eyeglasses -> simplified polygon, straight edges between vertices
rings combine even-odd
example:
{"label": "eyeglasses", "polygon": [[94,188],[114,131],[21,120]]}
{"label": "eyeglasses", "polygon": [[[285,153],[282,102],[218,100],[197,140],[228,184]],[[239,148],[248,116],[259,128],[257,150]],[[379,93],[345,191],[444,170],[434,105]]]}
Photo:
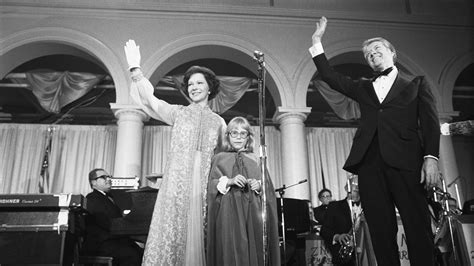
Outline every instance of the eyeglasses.
{"label": "eyeglasses", "polygon": [[237,132],[239,131],[231,131],[228,133],[232,138],[236,138],[240,136],[240,138],[245,138],[249,136],[249,132],[247,131]]}
{"label": "eyeglasses", "polygon": [[333,196],[331,195],[322,195],[321,198],[330,198]]}
{"label": "eyeglasses", "polygon": [[97,177],[93,180],[102,179],[100,178],[107,180],[107,179],[111,179],[113,177],[109,175],[102,175]]}

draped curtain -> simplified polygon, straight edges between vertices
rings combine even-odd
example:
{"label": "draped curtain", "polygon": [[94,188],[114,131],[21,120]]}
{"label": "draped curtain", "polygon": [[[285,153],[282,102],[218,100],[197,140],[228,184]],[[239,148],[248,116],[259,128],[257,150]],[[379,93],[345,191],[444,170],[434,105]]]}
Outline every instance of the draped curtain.
{"label": "draped curtain", "polygon": [[[117,126],[85,126],[55,125],[53,131],[48,170],[49,174],[49,180],[46,193],[72,193],[87,194],[90,190],[87,176],[89,171],[97,167],[103,168],[109,171],[113,170],[115,155],[116,134]],[[39,193],[38,186],[40,179],[40,174],[49,126],[45,125],[17,124],[0,124],[0,193],[4,194],[19,193]]]}
{"label": "draped curtain", "polygon": [[[267,165],[270,176],[274,184],[275,189],[276,188],[280,187],[284,184],[283,179],[282,171],[281,150],[281,133],[277,128],[273,127],[265,127],[265,141],[267,149]],[[260,137],[260,128],[257,126],[252,128],[254,132],[255,145],[254,149],[254,153],[259,157]]]}
{"label": "draped curtain", "polygon": [[[162,174],[165,168],[169,147],[171,136],[171,127],[167,126],[148,126],[144,128],[144,134],[142,156],[142,167],[141,172],[143,176],[146,176],[153,173],[156,174]],[[142,182],[144,185],[148,185],[148,181],[146,178],[142,178]]]}
{"label": "draped curtain", "polygon": [[342,94],[336,91],[331,89],[329,85],[323,81],[316,78],[313,82],[313,88],[317,89],[338,117],[345,120],[356,119],[360,118],[360,108],[358,103]]}
{"label": "draped curtain", "polygon": [[[245,77],[218,76],[219,82],[220,80],[219,92],[214,99],[210,100],[209,103],[210,108],[217,113],[223,113],[235,105],[246,92],[252,84],[252,79]],[[171,87],[173,89],[178,89],[183,96],[190,102],[192,101],[187,97],[185,91],[186,89],[183,85],[183,75],[176,75],[172,76],[166,76],[161,79],[158,85],[158,89],[163,89],[163,86]]]}
{"label": "draped curtain", "polygon": [[47,126],[8,124],[0,124],[0,193],[4,194],[19,193],[38,193],[38,179],[41,167],[43,150],[45,146],[46,141]]}
{"label": "draped curtain", "polygon": [[[53,128],[51,149],[49,159],[49,189],[45,193],[77,193],[85,195],[91,190],[87,179],[88,172],[94,168],[103,168],[113,175],[116,144],[117,126],[104,126],[46,125],[16,124],[0,124],[0,194],[23,193],[38,193],[38,186],[49,127]],[[335,199],[344,198],[344,186],[348,173],[342,170],[342,166],[349,152],[355,130],[351,128],[306,128],[308,150],[310,194],[313,207],[318,205],[317,192],[323,188],[323,183],[332,191]],[[171,130],[170,126],[145,126],[144,131],[142,162],[142,185],[147,185],[147,180],[143,177],[152,173],[163,173],[169,148]],[[270,174],[276,188],[283,185],[281,152],[281,133],[277,128],[269,126],[265,128],[267,152],[267,163]],[[255,135],[255,153],[259,156],[259,127],[253,127]]]}
{"label": "draped curtain", "polygon": [[51,113],[59,113],[61,108],[85,95],[88,92],[106,76],[103,75],[88,73],[70,72],[67,71],[63,72],[26,72],[26,80],[21,78],[10,78],[17,83],[26,83],[30,86],[28,87],[36,97],[43,109]]}
{"label": "draped curtain", "polygon": [[346,193],[344,187],[346,180],[351,174],[342,169],[349,152],[356,129],[354,128],[307,128],[307,138],[310,181],[310,189],[311,201],[313,206],[318,206],[319,204],[317,195],[320,190],[325,187],[332,191],[333,199],[341,199],[345,197]]}
{"label": "draped curtain", "polygon": [[[89,73],[73,72],[27,72],[24,77],[9,77],[13,82],[21,84],[26,83],[44,110],[51,113],[59,113],[61,108],[85,95],[96,85],[104,79],[105,75]],[[249,88],[253,82],[252,79],[244,77],[219,76],[220,83],[219,92],[217,96],[209,102],[210,108],[218,113],[223,113],[236,104]],[[161,79],[159,84],[158,89],[178,90],[189,102],[190,100],[184,91],[183,82],[183,75],[175,75],[173,76],[166,76]]]}

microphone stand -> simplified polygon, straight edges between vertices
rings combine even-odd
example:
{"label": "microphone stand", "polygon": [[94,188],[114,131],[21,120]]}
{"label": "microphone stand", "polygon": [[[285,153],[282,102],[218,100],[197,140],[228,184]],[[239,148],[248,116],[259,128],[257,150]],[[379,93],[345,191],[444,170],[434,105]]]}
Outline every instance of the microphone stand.
{"label": "microphone stand", "polygon": [[453,255],[454,265],[460,265],[460,258],[458,258],[458,253],[454,239],[454,229],[453,220],[454,216],[450,208],[449,203],[450,194],[447,191],[447,189],[446,184],[444,179],[442,179],[442,192],[439,191],[435,189],[433,189],[434,196],[435,200],[437,200],[437,196],[441,196],[441,200],[444,206],[443,207],[443,217],[440,222],[442,227],[443,220],[446,219],[448,224],[448,228],[450,237],[450,241],[452,246],[452,251]]}
{"label": "microphone stand", "polygon": [[[351,209],[351,216],[352,224],[351,222],[352,234],[352,238],[354,249],[356,266],[359,266],[359,258],[357,250],[356,231],[356,225],[357,219],[356,215],[353,211],[352,206]],[[347,182],[347,191],[351,196],[350,203],[352,204],[353,201],[352,197],[352,183],[351,179],[348,179]]]}
{"label": "microphone stand", "polygon": [[354,246],[355,258],[356,262],[356,266],[358,266],[360,265],[358,252],[357,248],[356,233],[356,226],[357,218],[355,213],[353,214],[352,231],[352,237]]}
{"label": "microphone stand", "polygon": [[286,189],[303,183],[307,182],[307,178],[289,186],[283,185],[282,187],[275,189],[275,192],[278,192],[280,196],[280,206],[282,226],[282,232],[283,244],[282,242],[283,248],[283,265],[286,265],[286,232],[284,214],[284,210],[283,193],[284,195]]}
{"label": "microphone stand", "polygon": [[259,115],[260,137],[260,150],[259,148],[260,158],[261,175],[262,185],[262,204],[263,240],[263,264],[264,266],[268,265],[268,258],[267,215],[267,210],[266,205],[267,200],[266,193],[266,179],[267,159],[265,139],[265,116],[266,112],[265,107],[265,71],[264,54],[259,51],[254,51],[254,58],[257,62],[258,66],[257,70],[258,72],[258,85],[259,107]]}

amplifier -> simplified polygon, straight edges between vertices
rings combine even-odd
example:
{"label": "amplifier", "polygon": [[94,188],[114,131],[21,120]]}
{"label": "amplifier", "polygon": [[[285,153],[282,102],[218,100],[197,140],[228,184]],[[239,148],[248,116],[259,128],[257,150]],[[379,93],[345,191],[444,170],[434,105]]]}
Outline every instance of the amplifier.
{"label": "amplifier", "polygon": [[48,264],[61,265],[70,265],[77,260],[79,238],[83,234],[85,226],[84,217],[86,201],[82,195],[62,194],[9,194],[0,196],[0,265]]}
{"label": "amplifier", "polygon": [[76,195],[72,194],[0,194],[0,208],[42,208],[64,208],[75,207],[86,208],[86,201],[84,196],[79,194]]}

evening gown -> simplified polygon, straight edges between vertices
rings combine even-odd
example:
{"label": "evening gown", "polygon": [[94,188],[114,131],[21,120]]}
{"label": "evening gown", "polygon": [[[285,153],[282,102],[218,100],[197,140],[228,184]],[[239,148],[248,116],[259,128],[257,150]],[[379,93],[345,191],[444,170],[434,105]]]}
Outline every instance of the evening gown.
{"label": "evening gown", "polygon": [[172,126],[171,135],[171,141],[161,186],[156,201],[143,257],[143,265],[206,265],[204,247],[204,231],[207,208],[206,200],[208,176],[212,157],[225,128],[225,121],[208,107],[204,107],[193,103],[187,106],[169,104],[153,97],[153,85],[144,77],[132,78],[131,95],[135,102],[149,115]]}

